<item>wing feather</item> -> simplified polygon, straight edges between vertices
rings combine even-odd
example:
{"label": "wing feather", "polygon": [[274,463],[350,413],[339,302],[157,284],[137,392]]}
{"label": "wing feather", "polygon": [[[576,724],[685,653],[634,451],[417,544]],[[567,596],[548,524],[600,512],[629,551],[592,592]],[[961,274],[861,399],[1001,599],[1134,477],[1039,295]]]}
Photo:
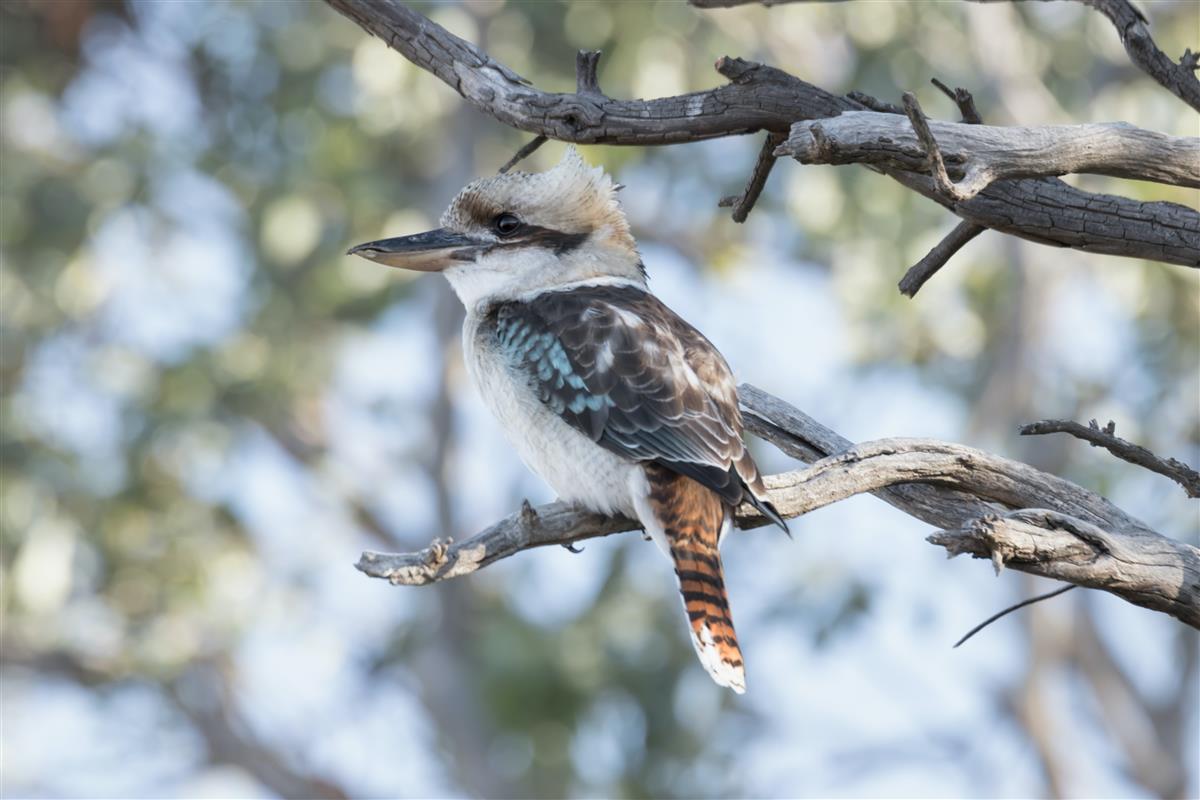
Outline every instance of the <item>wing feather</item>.
{"label": "wing feather", "polygon": [[730,506],[741,502],[745,494],[782,524],[766,501],[760,476],[742,441],[742,423],[733,376],[722,356],[706,338],[652,295],[634,286],[596,285],[543,293],[530,299],[499,304],[490,311],[498,339],[511,364],[526,374],[542,402],[568,423],[604,447],[631,460],[658,464],[711,488]]}

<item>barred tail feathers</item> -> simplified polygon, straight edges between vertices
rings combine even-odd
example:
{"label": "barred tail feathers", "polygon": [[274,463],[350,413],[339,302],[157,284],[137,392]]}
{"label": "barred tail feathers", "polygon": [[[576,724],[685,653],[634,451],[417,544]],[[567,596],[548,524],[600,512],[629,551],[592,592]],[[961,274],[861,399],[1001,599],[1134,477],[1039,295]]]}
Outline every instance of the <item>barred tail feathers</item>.
{"label": "barred tail feathers", "polygon": [[744,665],[730,613],[718,546],[720,538],[730,525],[732,511],[726,508],[718,495],[690,478],[653,465],[647,465],[645,470],[648,487],[644,502],[638,504],[638,514],[647,531],[672,560],[689,623],[692,641],[700,661],[715,682],[740,694],[745,691]]}

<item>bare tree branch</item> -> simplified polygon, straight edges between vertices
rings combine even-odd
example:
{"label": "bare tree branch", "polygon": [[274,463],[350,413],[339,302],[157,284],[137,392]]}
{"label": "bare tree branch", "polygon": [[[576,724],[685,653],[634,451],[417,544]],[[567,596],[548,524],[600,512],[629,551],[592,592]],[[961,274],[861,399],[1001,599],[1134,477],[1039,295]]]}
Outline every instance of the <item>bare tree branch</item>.
{"label": "bare tree branch", "polygon": [[961,122],[969,124],[982,124],[983,120],[976,107],[972,93],[965,88],[959,87],[952,89],[934,76],[930,82],[955,102],[960,111]]}
{"label": "bare tree branch", "polygon": [[[948,528],[929,539],[951,551],[984,556],[1019,570],[1111,592],[1141,606],[1166,612],[1200,628],[1200,550],[1157,534],[1095,493],[1033,467],[956,444],[920,439],[886,439],[854,446],[816,461],[810,467],[765,478],[772,502],[782,516],[792,518],[861,493],[874,493],[923,520]],[[532,547],[574,542],[637,528],[637,522],[577,510],[561,502],[535,508],[526,507],[464,542],[438,541],[420,552],[400,554],[364,553],[357,567],[366,574],[406,585],[421,585],[471,573],[492,562]],[[748,415],[770,440],[785,442],[791,452],[813,456],[843,440],[778,399],[751,387],[741,387],[740,394]],[[767,520],[747,505],[737,511],[737,525],[744,529],[766,524]]]}
{"label": "bare tree branch", "polygon": [[[631,145],[665,145],[762,131],[787,132],[796,120],[829,118],[864,106],[848,98],[837,96],[774,68],[727,56],[717,61],[717,71],[731,82],[712,90],[650,100],[618,100],[590,92],[569,94],[543,92],[475,46],[394,0],[327,0],[328,4],[458,91],[470,104],[510,126],[563,141]],[[955,204],[945,201],[927,176],[885,167],[881,170],[907,187],[937,201],[967,221],[1044,244],[1076,248],[1088,252],[1138,257],[1195,267],[1200,260],[1200,213],[1174,203],[1148,202],[1085,192],[1053,179],[998,181],[970,200]]]}
{"label": "bare tree branch", "polygon": [[1077,0],[1101,12],[1112,22],[1128,55],[1135,65],[1194,109],[1200,112],[1200,82],[1195,74],[1196,64],[1194,57],[1189,59],[1190,49],[1176,63],[1157,46],[1150,34],[1147,19],[1127,0]]}
{"label": "bare tree branch", "polygon": [[1165,612],[1200,629],[1200,549],[1153,533],[1108,530],[1070,515],[1044,509],[1026,508],[997,517],[984,517],[958,529],[939,531],[926,538],[931,543],[945,547],[952,556],[964,553],[991,560],[998,571],[1006,566],[1036,575],[1110,592],[1140,606]]}
{"label": "bare tree branch", "polygon": [[925,256],[908,270],[899,282],[898,287],[901,293],[912,298],[933,275],[942,268],[955,253],[986,229],[971,222],[960,222],[960,223]]}
{"label": "bare tree branch", "polygon": [[[1147,19],[1127,0],[1075,0],[1102,13],[1112,22],[1129,57],[1135,65],[1194,109],[1200,112],[1200,83],[1195,74],[1198,56],[1187,49],[1178,62],[1173,61],[1155,43],[1149,32]],[[792,2],[809,2],[825,0],[689,0],[690,5],[700,8],[726,8],[755,3],[770,7]],[[974,2],[1008,2],[1011,0],[970,0]]]}
{"label": "bare tree branch", "polygon": [[718,205],[722,207],[733,207],[732,218],[735,223],[744,223],[765,186],[770,173],[777,159],[774,151],[786,138],[783,134],[770,132],[765,139],[751,176],[742,194],[722,198]]}
{"label": "bare tree branch", "polygon": [[919,124],[893,114],[866,111],[844,113],[832,119],[798,122],[775,155],[790,155],[803,164],[872,164],[906,171],[929,172],[924,163],[929,139],[935,142],[932,172],[940,191],[957,201],[971,199],[996,180],[1089,173],[1189,187],[1200,187],[1200,138],[1169,136],[1120,123],[1018,127],[1004,127],[922,120]]}
{"label": "bare tree branch", "polygon": [[1066,433],[1090,443],[1095,447],[1102,447],[1118,458],[1165,476],[1179,484],[1191,498],[1200,498],[1200,474],[1186,464],[1173,458],[1161,458],[1148,449],[1115,436],[1115,423],[1111,421],[1102,429],[1094,418],[1085,426],[1075,421],[1049,419],[1027,424],[1020,429],[1020,435],[1041,435],[1055,433]]}
{"label": "bare tree branch", "polygon": [[[966,221],[960,223],[924,256],[905,273],[898,285],[902,294],[912,298],[934,274],[938,272],[958,250],[985,230],[982,226]],[[930,82],[955,102],[959,109],[963,123],[972,124],[982,124],[982,119],[976,107],[972,93],[965,88],[959,87],[952,89],[935,77]]]}
{"label": "bare tree branch", "polygon": [[507,173],[510,169],[522,160],[526,158],[548,141],[547,137],[543,135],[539,135],[520,148],[498,171],[501,174]]}
{"label": "bare tree branch", "polygon": [[[970,193],[953,183],[949,177],[939,143],[931,131],[929,123],[915,95],[911,92],[905,92],[902,97],[903,106],[912,130],[918,139],[923,155],[923,167],[917,171],[928,172],[932,177],[939,193],[942,197],[955,202],[970,199],[976,192]],[[786,143],[777,150],[778,155],[792,154],[802,163],[806,163]],[[821,151],[825,149],[825,142],[823,135]],[[980,191],[987,186],[980,186]],[[890,117],[894,115],[884,115]]]}

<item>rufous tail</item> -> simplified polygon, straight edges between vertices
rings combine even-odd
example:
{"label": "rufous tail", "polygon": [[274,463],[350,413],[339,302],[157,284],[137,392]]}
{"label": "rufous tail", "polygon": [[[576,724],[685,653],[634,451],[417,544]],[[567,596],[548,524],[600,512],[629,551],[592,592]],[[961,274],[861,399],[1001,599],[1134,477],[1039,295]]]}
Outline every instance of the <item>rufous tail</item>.
{"label": "rufous tail", "polygon": [[701,662],[715,682],[740,694],[745,691],[744,665],[730,613],[724,582],[718,542],[730,512],[716,493],[692,479],[656,466],[648,466],[646,470],[649,487],[648,506],[661,530],[674,567],[691,630],[692,641]]}

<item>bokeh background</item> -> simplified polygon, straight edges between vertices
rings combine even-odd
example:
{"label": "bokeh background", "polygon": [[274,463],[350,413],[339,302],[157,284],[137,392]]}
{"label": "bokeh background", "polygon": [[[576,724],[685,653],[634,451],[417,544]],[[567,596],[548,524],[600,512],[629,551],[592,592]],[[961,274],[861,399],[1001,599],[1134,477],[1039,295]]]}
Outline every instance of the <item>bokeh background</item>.
{"label": "bokeh background", "polygon": [[[922,541],[928,528],[867,496],[795,520],[793,542],[767,529],[735,536],[724,547],[732,601],[748,665],[749,693],[740,699],[712,684],[692,656],[668,563],[636,534],[520,554],[468,578],[424,588],[395,588],[352,569],[360,550],[414,550],[436,536],[464,537],[549,490],[521,466],[465,379],[458,340],[461,311],[441,279],[400,274],[342,254],[352,243],[429,228],[461,184],[494,171],[528,138],[467,107],[450,89],[318,2],[2,2],[0,261],[3,583],[1,788],[5,797],[894,796],[1197,796],[1197,635],[1177,622],[1098,593],[1077,591],[1004,620],[958,651],[949,645],[987,614],[1051,584],[960,559]],[[1164,533],[1197,542],[1198,510],[1174,484],[1067,438],[1020,439],[1017,425],[1043,417],[1115,419],[1120,435],[1194,464],[1200,461],[1200,278],[1194,270],[1047,248],[984,232],[911,302],[894,283],[956,220],[937,206],[864,169],[779,165],[747,225],[734,225],[715,201],[741,189],[761,141],[744,137],[666,148],[584,147],[584,157],[614,172],[657,293],[714,339],[739,374],[852,438],[939,436],[1028,461],[1102,492]],[[711,63],[724,53],[766,61],[838,93],[858,89],[892,101],[913,88],[932,116],[956,116],[929,78],[972,89],[986,122],[1034,124],[1121,120],[1174,134],[1197,135],[1197,116],[1129,63],[1109,22],[1078,3],[854,2],[699,12],[676,2],[472,2],[419,8],[547,90],[571,90],[575,49],[602,48],[601,85],[614,97],[652,97],[718,85]],[[1160,45],[1173,57],[1198,42],[1200,7],[1186,2],[1144,3]],[[1197,205],[1196,192],[1100,178],[1067,178],[1086,188]],[[756,442],[759,461],[772,472],[795,464]],[[530,160],[539,169],[556,162],[564,146],[551,142]]]}

